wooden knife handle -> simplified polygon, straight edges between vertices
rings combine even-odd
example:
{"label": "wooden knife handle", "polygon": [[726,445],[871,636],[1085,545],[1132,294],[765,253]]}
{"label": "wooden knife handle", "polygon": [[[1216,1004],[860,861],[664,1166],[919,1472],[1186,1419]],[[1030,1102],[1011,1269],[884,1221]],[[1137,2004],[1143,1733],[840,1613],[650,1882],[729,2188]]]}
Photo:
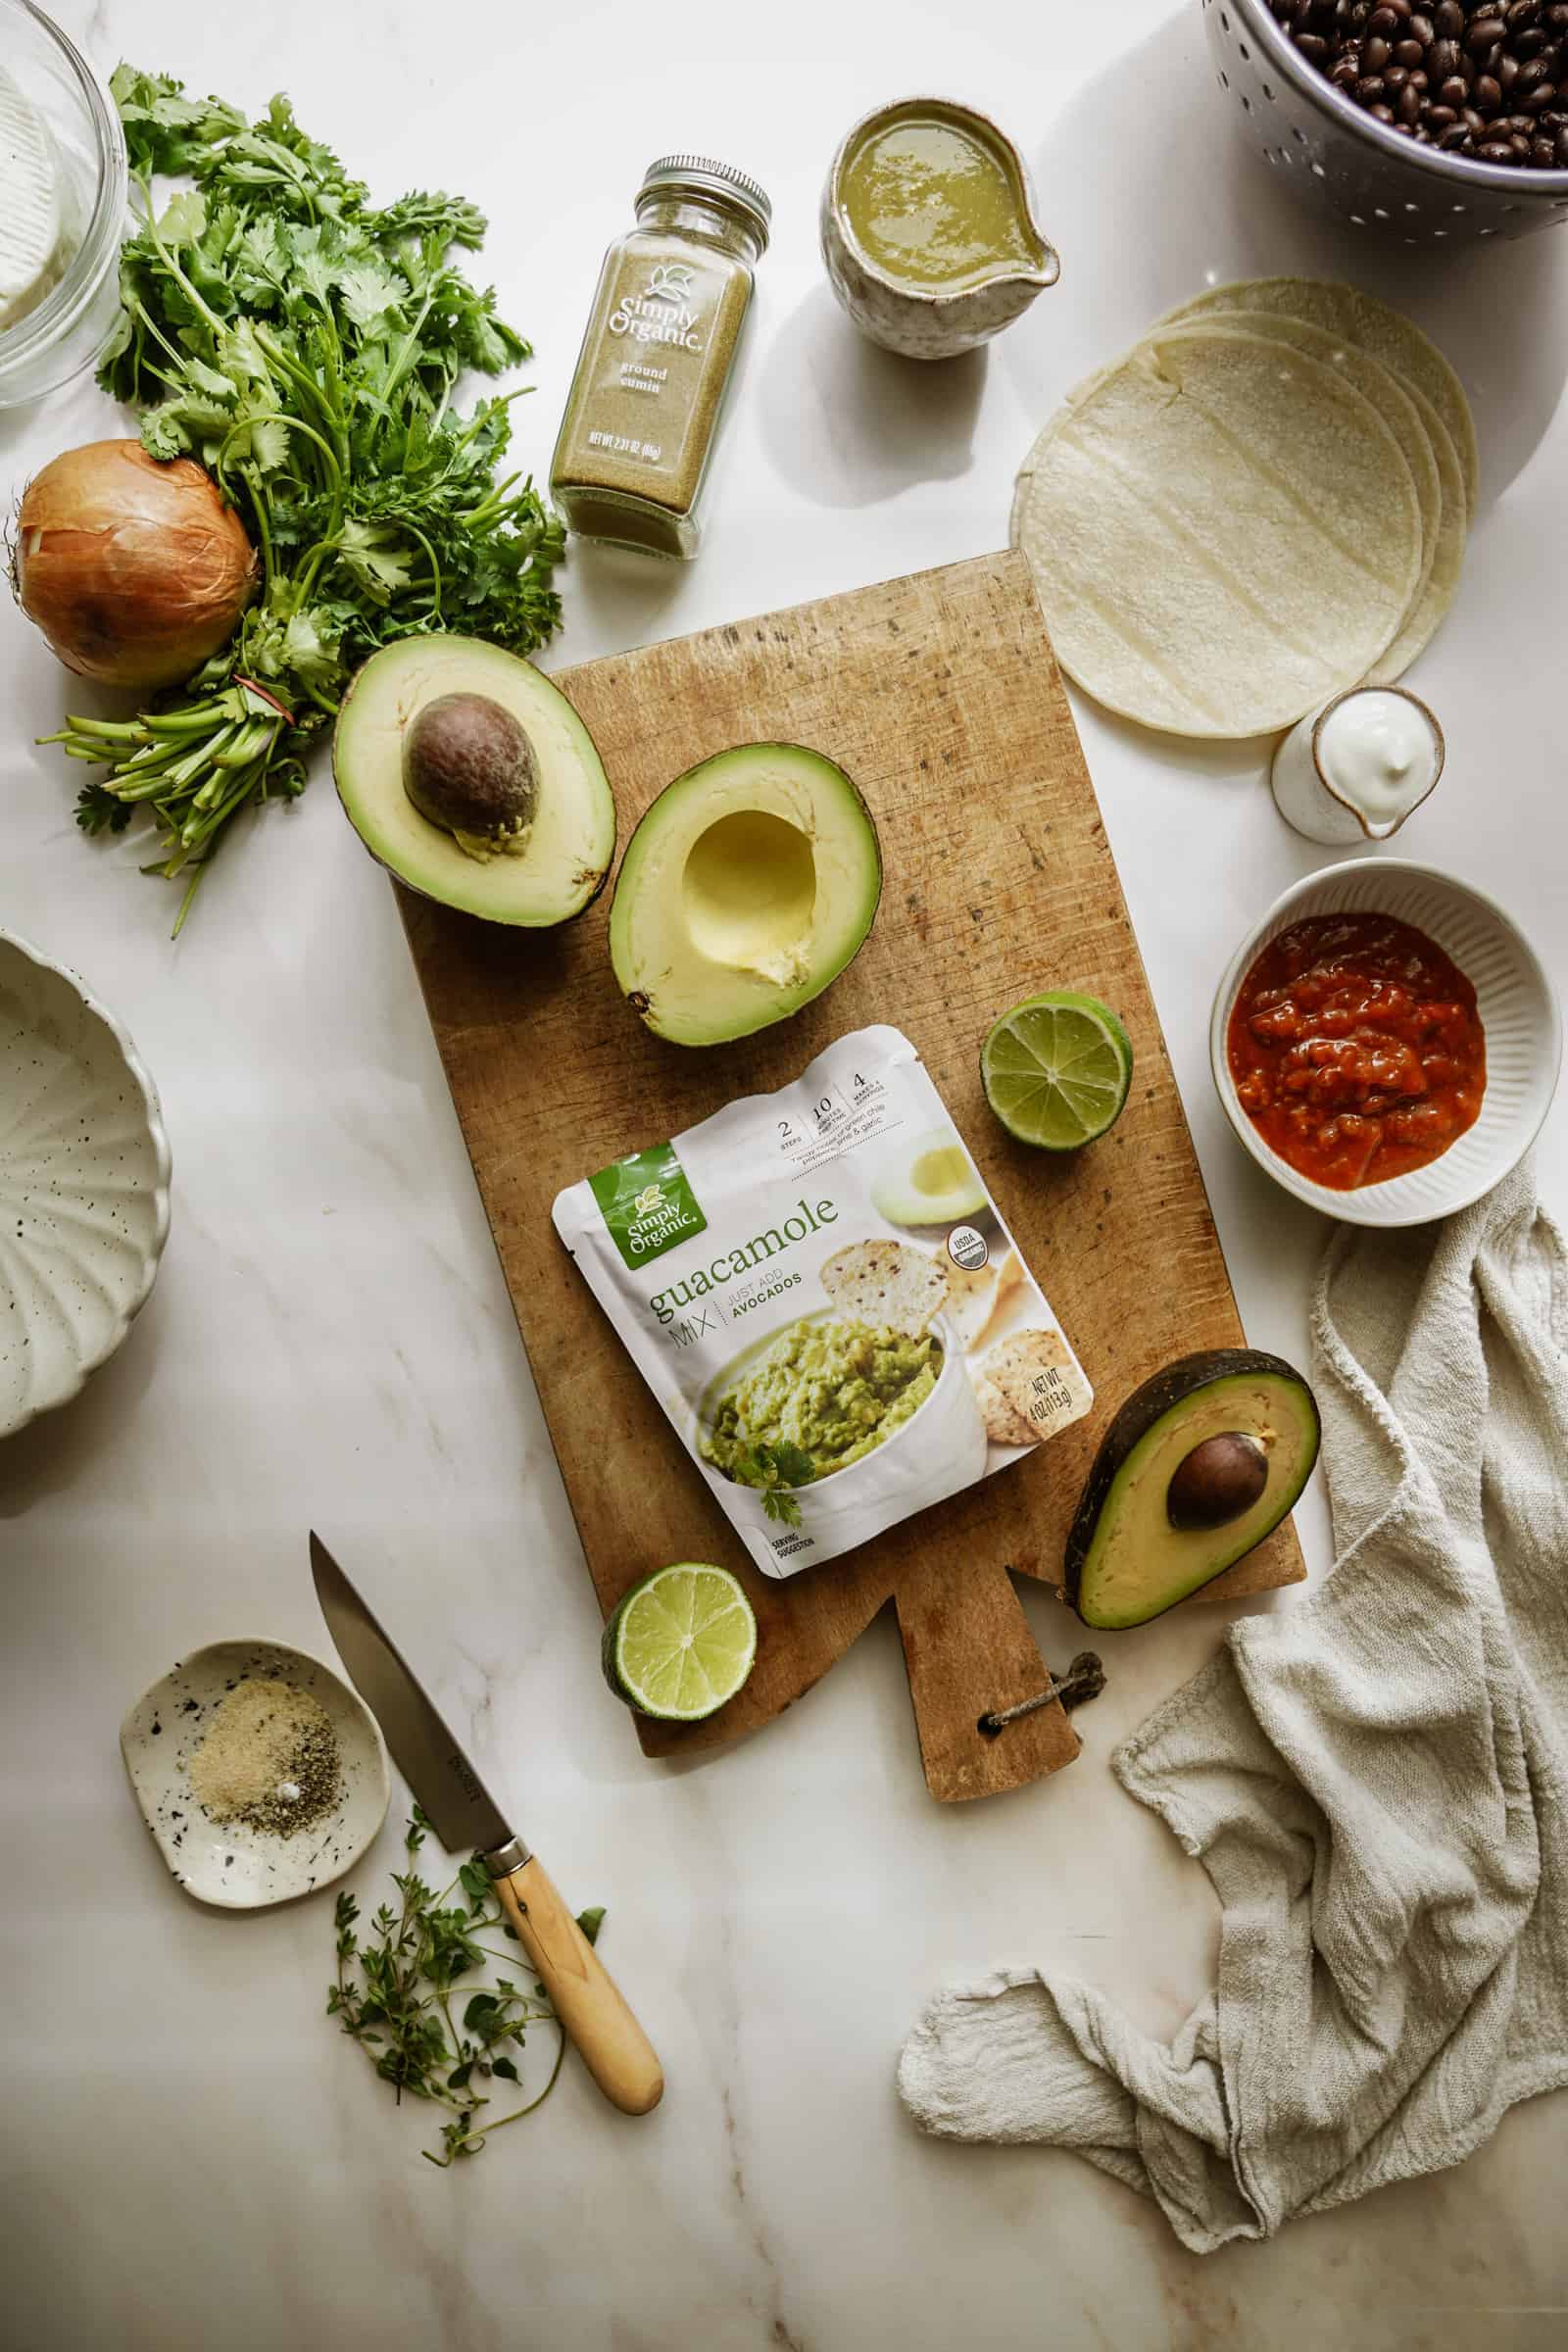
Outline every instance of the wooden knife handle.
{"label": "wooden knife handle", "polygon": [[554,2006],[559,2019],[606,2097],[622,2112],[639,2116],[655,2108],[663,2093],[663,2077],[660,2061],[638,2022],[536,1857],[495,1882],[497,1894]]}

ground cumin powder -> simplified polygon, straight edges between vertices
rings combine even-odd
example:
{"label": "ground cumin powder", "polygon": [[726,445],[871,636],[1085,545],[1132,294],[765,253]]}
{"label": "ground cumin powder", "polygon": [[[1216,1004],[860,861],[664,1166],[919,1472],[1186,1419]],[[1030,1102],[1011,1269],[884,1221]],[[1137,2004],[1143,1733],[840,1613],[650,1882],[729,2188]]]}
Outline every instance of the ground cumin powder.
{"label": "ground cumin powder", "polygon": [[756,181],[724,165],[695,156],[670,156],[650,166],[636,201],[637,226],[607,253],[553,461],[551,492],[578,534],[683,560],[695,555],[701,537],[699,508],[719,415],[752,297],[754,267],[767,244],[770,202]]}

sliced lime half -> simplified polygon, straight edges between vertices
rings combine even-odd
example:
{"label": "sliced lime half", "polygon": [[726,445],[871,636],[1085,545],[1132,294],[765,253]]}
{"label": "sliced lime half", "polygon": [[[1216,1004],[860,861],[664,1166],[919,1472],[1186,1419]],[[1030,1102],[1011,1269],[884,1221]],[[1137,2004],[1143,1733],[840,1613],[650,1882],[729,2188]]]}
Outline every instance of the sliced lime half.
{"label": "sliced lime half", "polygon": [[710,1717],[745,1685],[755,1660],[758,1631],[754,1610],[740,1583],[730,1571],[711,1565],[682,1562],[655,1570],[635,1584],[618,1604],[604,1631],[602,1657],[606,1678],[617,1696],[640,1712],[661,1719],[690,1722]]}
{"label": "sliced lime half", "polygon": [[1133,1061],[1131,1043],[1118,1017],[1097,999],[1067,991],[1049,991],[1021,1002],[998,1021],[985,1040],[981,1054],[982,1079],[990,1105],[1009,1134],[1029,1145],[1054,1152],[1074,1151],[1107,1132],[1120,1114],[1130,1089]]}

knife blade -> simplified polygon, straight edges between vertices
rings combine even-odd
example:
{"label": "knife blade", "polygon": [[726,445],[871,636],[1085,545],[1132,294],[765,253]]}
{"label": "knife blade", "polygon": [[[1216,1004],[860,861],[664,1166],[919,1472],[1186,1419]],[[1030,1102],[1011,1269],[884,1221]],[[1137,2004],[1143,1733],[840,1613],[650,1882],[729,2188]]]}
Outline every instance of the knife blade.
{"label": "knife blade", "polygon": [[311,1564],[318,1600],[340,1657],[379,1724],[394,1761],[448,1851],[499,1851],[518,1841],[454,1736],[394,1643],[315,1531],[310,1536]]}
{"label": "knife blade", "polygon": [[641,2027],[538,1860],[514,1832],[419,1682],[355,1586],[313,1529],[310,1535],[311,1569],[323,1616],[348,1673],[379,1723],[393,1759],[447,1850],[475,1849],[566,2032],[606,2096],[625,2113],[646,2114],[661,2098],[664,2082],[660,2063]]}

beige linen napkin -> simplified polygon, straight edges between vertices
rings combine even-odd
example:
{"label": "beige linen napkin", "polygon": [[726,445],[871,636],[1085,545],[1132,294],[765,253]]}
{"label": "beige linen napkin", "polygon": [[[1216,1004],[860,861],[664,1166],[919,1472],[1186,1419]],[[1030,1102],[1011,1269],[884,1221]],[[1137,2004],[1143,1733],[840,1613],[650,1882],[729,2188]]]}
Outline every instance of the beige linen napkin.
{"label": "beige linen napkin", "polygon": [[921,2017],[901,2057],[899,2090],[923,2128],[952,2137],[1068,2146],[1158,2201],[1182,2242],[1200,2252],[1458,2161],[1490,2136],[1509,2104],[1568,2082],[1568,1297],[1562,1240],[1521,1170],[1486,1200],[1444,1223],[1395,1235],[1341,1228],[1330,1243],[1316,1291],[1312,1346],[1339,1560],[1307,1599],[1234,1625],[1224,1649],[1114,1754],[1117,1776],[1204,1865],[1223,1907],[1217,1985],[1167,2047],[1134,2031],[1093,1987],[1027,1968],[942,1992]]}

